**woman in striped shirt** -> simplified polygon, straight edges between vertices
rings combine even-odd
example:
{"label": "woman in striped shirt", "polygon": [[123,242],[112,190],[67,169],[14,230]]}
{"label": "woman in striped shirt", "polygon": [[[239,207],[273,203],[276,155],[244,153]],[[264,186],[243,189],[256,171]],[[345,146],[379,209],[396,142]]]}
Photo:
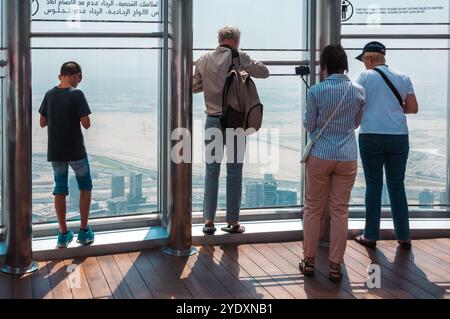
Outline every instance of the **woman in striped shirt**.
{"label": "woman in striped shirt", "polygon": [[[313,140],[318,136],[320,131],[325,127],[322,133],[314,144],[306,164],[306,202],[304,212],[304,258],[300,264],[300,269],[304,275],[312,276],[314,272],[314,263],[320,232],[320,220],[328,207],[331,221],[330,266],[329,277],[331,281],[340,281],[342,277],[341,266],[346,247],[348,227],[348,208],[351,192],[354,185],[357,173],[357,147],[355,131],[359,126],[362,118],[365,100],[364,89],[360,86],[352,83],[344,72],[348,72],[348,58],[342,46],[338,45],[333,45],[325,48],[321,55],[320,61],[322,72],[326,80],[312,87],[309,93],[304,125]],[[326,124],[331,117],[330,123]]]}

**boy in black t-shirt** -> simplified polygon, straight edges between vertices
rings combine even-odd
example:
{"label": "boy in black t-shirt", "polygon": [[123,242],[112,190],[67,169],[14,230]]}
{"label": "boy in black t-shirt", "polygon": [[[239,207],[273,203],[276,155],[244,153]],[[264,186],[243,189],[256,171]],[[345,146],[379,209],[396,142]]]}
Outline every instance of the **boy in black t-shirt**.
{"label": "boy in black t-shirt", "polygon": [[89,163],[84,143],[81,125],[86,129],[91,128],[90,116],[91,112],[85,97],[81,90],[76,89],[82,79],[82,71],[80,65],[75,62],[66,62],[61,68],[59,78],[61,83],[47,92],[39,110],[40,115],[40,126],[48,129],[48,153],[47,158],[52,164],[54,172],[55,188],[53,194],[55,198],[55,208],[59,224],[59,229],[57,247],[66,248],[73,239],[74,235],[72,231],[68,230],[66,220],[66,198],[69,194],[68,185],[68,167],[71,166],[75,173],[80,193],[80,214],[81,224],[77,242],[83,245],[91,245],[94,241],[94,233],[88,224],[91,200],[92,182]]}

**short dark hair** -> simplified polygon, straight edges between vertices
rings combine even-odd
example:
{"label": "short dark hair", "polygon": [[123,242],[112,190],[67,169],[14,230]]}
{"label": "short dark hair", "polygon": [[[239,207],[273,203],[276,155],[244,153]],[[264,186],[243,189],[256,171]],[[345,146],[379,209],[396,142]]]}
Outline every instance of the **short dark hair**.
{"label": "short dark hair", "polygon": [[329,75],[338,73],[349,70],[348,62],[348,58],[346,53],[344,49],[341,45],[329,45],[322,51],[320,59],[320,64],[322,69],[327,68]]}
{"label": "short dark hair", "polygon": [[60,75],[65,76],[70,76],[78,74],[81,74],[82,72],[81,66],[76,62],[72,61],[70,61],[63,64],[60,71]]}

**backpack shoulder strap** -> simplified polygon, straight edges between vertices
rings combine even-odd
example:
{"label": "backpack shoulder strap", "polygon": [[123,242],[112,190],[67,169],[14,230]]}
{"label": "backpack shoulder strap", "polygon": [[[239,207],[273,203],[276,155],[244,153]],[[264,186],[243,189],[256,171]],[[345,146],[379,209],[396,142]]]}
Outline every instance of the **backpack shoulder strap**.
{"label": "backpack shoulder strap", "polygon": [[231,49],[231,61],[230,70],[229,68],[230,72],[233,68],[241,66],[240,65],[240,58],[239,51],[235,49]]}
{"label": "backpack shoulder strap", "polygon": [[239,52],[237,49],[231,49],[232,54],[232,58],[235,59],[240,57]]}
{"label": "backpack shoulder strap", "polygon": [[392,82],[383,71],[377,68],[372,69],[379,74],[383,79],[397,99],[402,108],[404,107],[403,99],[402,98],[399,92]]}
{"label": "backpack shoulder strap", "polygon": [[[220,45],[220,47],[226,48],[230,50],[231,52],[231,63],[229,69],[229,73],[234,67],[238,66],[239,68],[240,64],[240,57],[239,50],[231,48],[231,46],[227,45]],[[236,59],[239,62],[237,63],[236,64]]]}

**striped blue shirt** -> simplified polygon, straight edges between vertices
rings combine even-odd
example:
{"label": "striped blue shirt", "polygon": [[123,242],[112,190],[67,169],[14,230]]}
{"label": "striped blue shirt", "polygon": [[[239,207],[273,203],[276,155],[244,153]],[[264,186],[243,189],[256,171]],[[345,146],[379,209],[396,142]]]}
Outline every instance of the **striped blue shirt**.
{"label": "striped blue shirt", "polygon": [[330,117],[341,100],[350,83],[351,87],[348,92],[345,99],[338,112],[323,133],[315,143],[311,152],[311,155],[320,159],[338,161],[352,161],[357,160],[357,145],[355,131],[359,126],[361,122],[363,114],[365,102],[365,91],[360,85],[352,83],[346,75],[338,74],[334,74],[324,81],[312,87],[309,92],[304,123],[304,125],[313,140]]}

